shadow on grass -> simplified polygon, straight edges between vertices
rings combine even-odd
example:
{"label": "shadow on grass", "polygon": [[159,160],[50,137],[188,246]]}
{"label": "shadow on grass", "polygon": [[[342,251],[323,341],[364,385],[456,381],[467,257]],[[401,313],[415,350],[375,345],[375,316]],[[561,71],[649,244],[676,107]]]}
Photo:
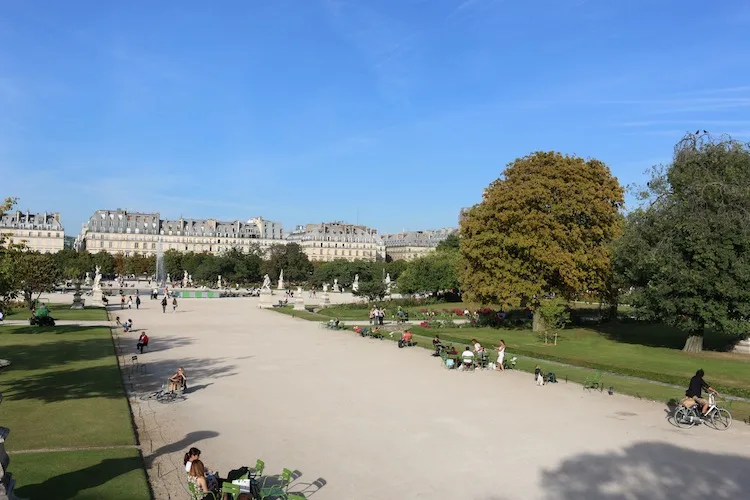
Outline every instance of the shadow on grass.
{"label": "shadow on grass", "polygon": [[69,325],[50,327],[24,326],[8,325],[3,327],[0,333],[19,334],[40,334],[44,333],[61,334],[91,334],[95,330],[99,330],[103,335],[109,333],[107,326],[87,326]]}
{"label": "shadow on grass", "polygon": [[[687,334],[677,329],[663,324],[638,321],[630,321],[624,322],[613,321],[587,327],[602,334],[609,339],[617,342],[681,350],[687,338]],[[704,350],[711,351],[725,352],[730,351],[739,340],[737,337],[724,335],[708,330],[704,336]]]}
{"label": "shadow on grass", "polygon": [[2,348],[4,356],[11,360],[15,370],[35,370],[64,365],[70,361],[79,362],[93,361],[112,356],[114,353],[110,337],[103,337],[77,340],[66,340],[54,338],[47,342],[31,344],[16,344]]}
{"label": "shadow on grass", "polygon": [[123,398],[123,393],[118,370],[114,364],[103,365],[77,369],[61,369],[25,377],[17,382],[3,392],[8,399],[19,400],[37,399],[48,403],[69,400],[89,398]]}
{"label": "shadow on grass", "polygon": [[18,489],[17,494],[23,498],[36,499],[53,498],[57,500],[65,500],[74,498],[82,491],[100,486],[118,477],[143,467],[141,456],[133,456],[124,458],[106,459],[95,465],[79,470],[55,476],[39,484],[26,486]]}
{"label": "shadow on grass", "polygon": [[593,500],[597,499],[618,500],[641,500],[676,498],[687,500],[697,500],[706,498],[721,499],[732,499],[744,497],[750,489],[750,459],[741,456],[701,452],[663,443],[650,442],[633,445],[620,452],[604,454],[581,454],[564,460],[556,469],[543,471],[541,485],[546,494],[545,498],[560,500]]}

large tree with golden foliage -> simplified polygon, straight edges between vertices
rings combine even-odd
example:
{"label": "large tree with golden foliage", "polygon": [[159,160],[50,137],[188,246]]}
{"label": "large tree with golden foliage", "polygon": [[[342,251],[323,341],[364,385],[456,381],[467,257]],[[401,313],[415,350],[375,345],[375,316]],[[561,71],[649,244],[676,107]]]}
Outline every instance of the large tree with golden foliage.
{"label": "large tree with golden foliage", "polygon": [[618,213],[623,203],[623,190],[604,162],[594,159],[587,160],[554,152],[537,152],[509,164],[501,178],[495,181],[485,190],[482,202],[469,209],[461,223],[461,252],[463,260],[461,279],[465,300],[514,306],[530,306],[534,312],[534,331],[543,329],[538,307],[543,299],[555,293],[569,299],[588,291],[603,291],[610,266],[610,244],[619,234]]}

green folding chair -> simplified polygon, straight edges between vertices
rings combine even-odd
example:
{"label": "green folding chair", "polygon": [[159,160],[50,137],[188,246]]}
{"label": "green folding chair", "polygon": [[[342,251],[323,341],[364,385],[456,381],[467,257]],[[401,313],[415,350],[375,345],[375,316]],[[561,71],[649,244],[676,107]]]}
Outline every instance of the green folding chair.
{"label": "green folding chair", "polygon": [[239,495],[240,495],[241,491],[240,486],[229,482],[223,482],[221,492],[222,496],[226,494],[230,494],[232,499],[232,500],[236,500]]}
{"label": "green folding chair", "polygon": [[263,487],[261,489],[261,500],[271,497],[278,498],[284,500],[305,500],[305,497],[303,496],[288,492],[288,489],[292,480],[292,472],[288,469],[284,468],[281,475],[279,477],[279,484],[277,484],[267,488]]}
{"label": "green folding chair", "polygon": [[200,500],[205,499],[206,495],[210,495],[210,498],[216,500],[216,496],[213,492],[203,493],[196,490],[194,485],[190,482],[188,482],[188,489],[190,493],[193,500]]}
{"label": "green folding chair", "polygon": [[257,459],[255,466],[245,479],[250,478],[258,479],[262,476],[265,466],[264,460]]}

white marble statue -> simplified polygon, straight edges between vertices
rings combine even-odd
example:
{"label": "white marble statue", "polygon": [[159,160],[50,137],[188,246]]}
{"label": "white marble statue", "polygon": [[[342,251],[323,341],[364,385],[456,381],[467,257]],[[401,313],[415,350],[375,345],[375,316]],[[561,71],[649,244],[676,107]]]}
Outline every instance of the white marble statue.
{"label": "white marble statue", "polygon": [[182,282],[182,286],[184,287],[188,287],[189,283],[189,276],[187,270],[184,270],[184,273]]}
{"label": "white marble statue", "polygon": [[284,288],[284,276],[283,269],[282,269],[279,276],[277,288],[279,290],[283,290]]}
{"label": "white marble statue", "polygon": [[191,286],[192,288],[193,284],[192,275],[188,275],[188,282],[189,286]]}
{"label": "white marble statue", "polygon": [[167,277],[166,281],[167,283],[171,283],[171,277],[169,273],[167,273]]}
{"label": "white marble statue", "polygon": [[333,290],[334,292],[338,292],[340,291],[339,288],[338,279],[334,279]]}
{"label": "white marble statue", "polygon": [[100,270],[100,266],[96,265],[95,268],[94,284],[93,285],[94,288],[98,288],[100,287],[100,283],[102,276]]}
{"label": "white marble statue", "polygon": [[356,273],[354,281],[352,284],[352,292],[358,292],[359,288],[359,275],[357,274]]}
{"label": "white marble statue", "polygon": [[221,289],[222,287],[222,279],[221,275],[218,275],[217,284],[217,288]]}
{"label": "white marble statue", "polygon": [[91,284],[91,279],[90,272],[87,271],[85,274],[85,278],[84,282],[85,286],[90,286]]}
{"label": "white marble statue", "polygon": [[386,288],[386,292],[389,296],[391,293],[391,280],[389,272],[386,276],[385,281]]}
{"label": "white marble statue", "polygon": [[270,291],[271,282],[270,278],[268,274],[267,273],[264,277],[263,283],[261,289],[261,291],[267,290]]}
{"label": "white marble statue", "polygon": [[323,286],[323,292],[326,293],[328,292],[328,287],[330,286],[326,283],[324,283]]}

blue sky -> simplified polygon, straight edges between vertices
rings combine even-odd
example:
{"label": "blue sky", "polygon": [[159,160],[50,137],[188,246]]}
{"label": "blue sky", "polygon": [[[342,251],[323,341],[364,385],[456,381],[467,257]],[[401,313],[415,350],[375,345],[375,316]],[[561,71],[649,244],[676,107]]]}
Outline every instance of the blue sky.
{"label": "blue sky", "polygon": [[642,181],[649,165],[670,161],[673,146],[685,132],[701,128],[750,140],[750,1],[717,2],[640,0],[356,0],[132,1],[125,2],[0,0],[0,195],[20,196],[19,209],[61,211],[67,234],[74,234],[96,208],[160,211],[166,217],[212,217],[234,220],[261,214],[286,226],[326,220],[358,221],[386,232],[456,225],[459,208],[479,202],[482,191],[514,159],[534,151],[552,149],[605,160],[624,185]]}

